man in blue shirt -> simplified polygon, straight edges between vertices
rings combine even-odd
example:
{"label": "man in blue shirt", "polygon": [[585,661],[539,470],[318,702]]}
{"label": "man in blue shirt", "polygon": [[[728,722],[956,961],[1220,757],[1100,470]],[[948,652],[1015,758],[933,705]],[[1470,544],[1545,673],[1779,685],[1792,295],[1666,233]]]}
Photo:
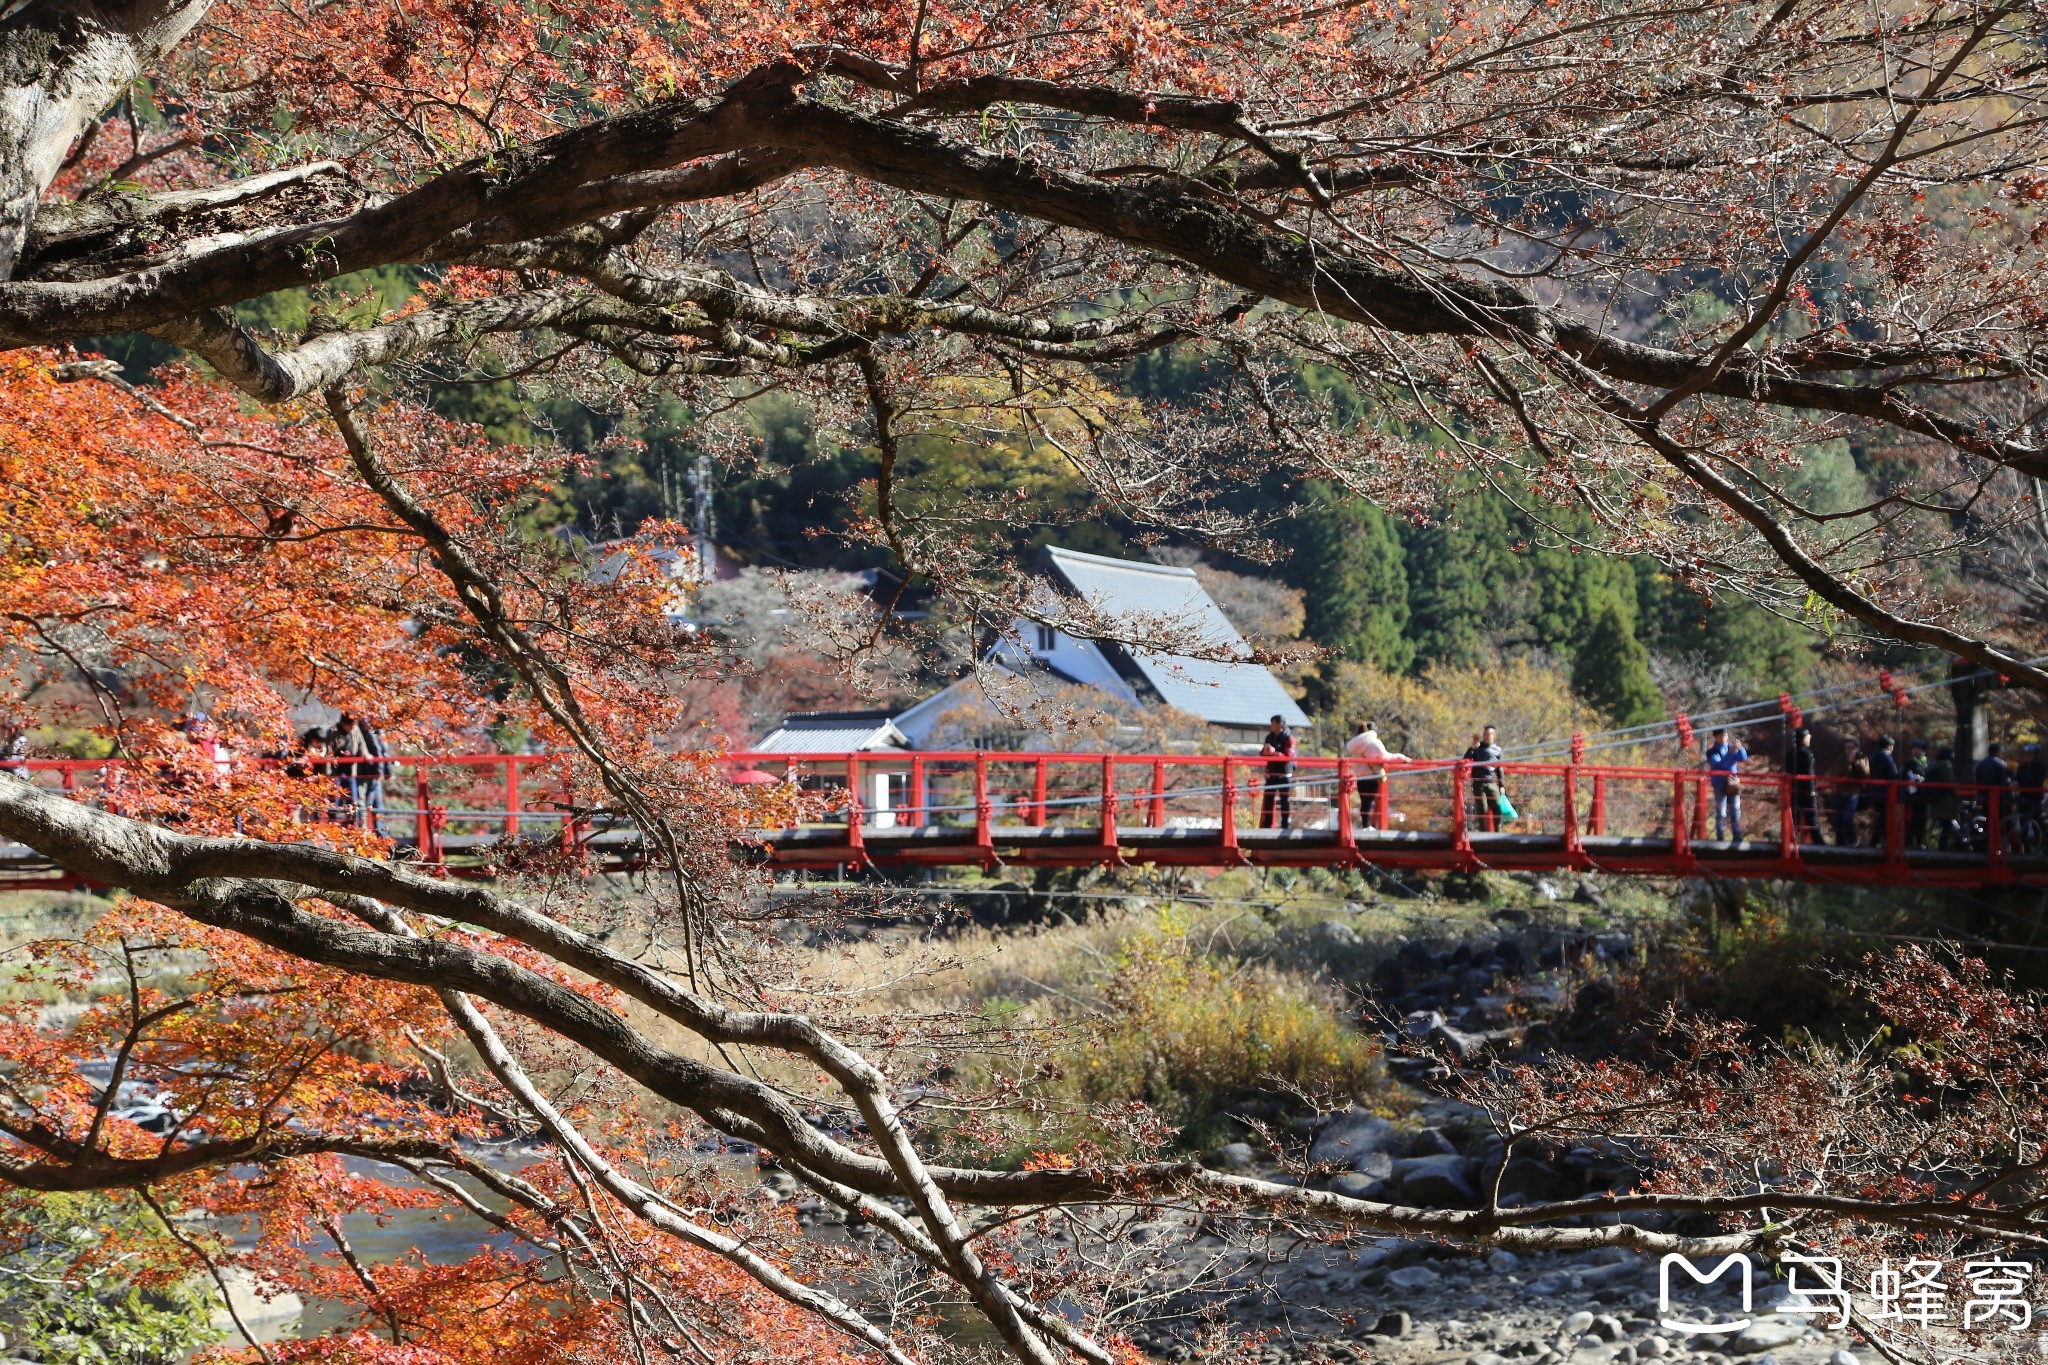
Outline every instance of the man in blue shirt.
{"label": "man in blue shirt", "polygon": [[1727,837],[1739,844],[1743,838],[1740,819],[1740,764],[1749,760],[1749,753],[1739,740],[1730,742],[1726,728],[1717,728],[1711,733],[1714,742],[1705,753],[1706,765],[1710,773],[1714,802],[1715,840],[1720,841]]}

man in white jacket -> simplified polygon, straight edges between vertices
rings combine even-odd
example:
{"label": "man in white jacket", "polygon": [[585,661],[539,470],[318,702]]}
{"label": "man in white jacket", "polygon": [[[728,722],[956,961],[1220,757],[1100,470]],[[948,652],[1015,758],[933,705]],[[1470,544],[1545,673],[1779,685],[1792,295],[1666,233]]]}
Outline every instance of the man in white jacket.
{"label": "man in white jacket", "polygon": [[1406,762],[1407,755],[1390,751],[1377,731],[1375,722],[1367,721],[1359,734],[1347,741],[1345,751],[1348,756],[1363,761],[1364,766],[1357,782],[1359,796],[1361,825],[1368,830],[1378,827],[1378,805],[1388,762]]}

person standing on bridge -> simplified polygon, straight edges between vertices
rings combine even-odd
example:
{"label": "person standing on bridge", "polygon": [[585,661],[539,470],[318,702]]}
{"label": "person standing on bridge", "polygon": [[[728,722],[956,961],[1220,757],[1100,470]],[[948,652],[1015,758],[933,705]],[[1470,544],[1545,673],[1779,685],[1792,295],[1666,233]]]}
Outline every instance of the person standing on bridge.
{"label": "person standing on bridge", "polygon": [[2016,812],[2033,820],[2041,816],[2044,788],[2048,788],[2048,762],[2044,762],[2040,744],[2032,742],[2022,745],[2022,760],[2015,774],[2015,780],[2018,791]]}
{"label": "person standing on bridge", "polygon": [[1363,761],[1363,774],[1357,781],[1361,827],[1369,830],[1378,827],[1378,814],[1388,762],[1407,762],[1407,755],[1388,750],[1373,721],[1365,721],[1360,733],[1346,743],[1346,755]]}
{"label": "person standing on bridge", "polygon": [[1291,829],[1291,792],[1295,763],[1296,739],[1288,729],[1282,716],[1274,715],[1260,752],[1267,759],[1260,825],[1262,829],[1273,827],[1277,803],[1279,829]]}
{"label": "person standing on bridge", "polygon": [[1884,845],[1893,815],[1900,772],[1895,755],[1895,739],[1890,735],[1879,736],[1875,750],[1866,755],[1871,779],[1878,784],[1870,793],[1870,804],[1876,813],[1870,843],[1873,848]]}
{"label": "person standing on bridge", "polygon": [[1931,796],[1926,788],[1932,767],[1924,739],[1913,739],[1909,745],[1909,756],[1902,768],[1901,776],[1907,785],[1907,823],[1904,838],[1907,847],[1925,847]]}
{"label": "person standing on bridge", "polygon": [[1943,745],[1936,750],[1934,760],[1929,765],[1923,786],[1928,792],[1927,804],[1933,829],[1929,833],[1930,847],[1945,849],[1952,846],[1954,831],[1961,815],[1960,794],[1957,786],[1958,774],[1952,746]]}
{"label": "person standing on bridge", "polygon": [[1790,785],[1796,842],[1803,844],[1822,844],[1816,777],[1817,763],[1812,747],[1812,732],[1802,726],[1795,733],[1785,761],[1785,771],[1792,779]]}
{"label": "person standing on bridge", "polygon": [[[1992,742],[1987,748],[1986,757],[1978,761],[1974,769],[1976,811],[1982,818],[1987,832],[1995,831],[2011,809],[2012,769],[2002,755],[2002,745]],[[1972,827],[1974,821],[1964,820],[1965,846],[1981,848],[1976,842]],[[1987,837],[1998,837],[1997,833],[1987,833]]]}
{"label": "person standing on bridge", "polygon": [[1730,742],[1726,728],[1715,728],[1712,733],[1713,743],[1705,753],[1705,761],[1710,777],[1714,801],[1715,840],[1731,839],[1738,844],[1742,842],[1740,765],[1751,758],[1740,738]]}
{"label": "person standing on bridge", "polygon": [[1490,832],[1498,828],[1505,791],[1501,763],[1503,752],[1496,739],[1496,727],[1491,724],[1484,726],[1473,746],[1462,756],[1470,763],[1471,803],[1479,818],[1480,828]]}
{"label": "person standing on bridge", "polygon": [[1843,776],[1836,781],[1833,814],[1836,846],[1855,847],[1859,843],[1857,818],[1865,788],[1870,777],[1871,765],[1868,756],[1851,742],[1847,752],[1847,762]]}
{"label": "person standing on bridge", "polygon": [[[2002,746],[1996,742],[1988,746],[1986,757],[1975,764],[1974,779],[1978,787],[2003,791],[2009,789],[2012,783],[2011,767],[2002,756]],[[1990,791],[1979,792],[1980,799],[1988,802]]]}
{"label": "person standing on bridge", "polygon": [[26,781],[30,779],[26,764],[29,760],[30,750],[27,729],[22,725],[10,722],[0,724],[0,773]]}

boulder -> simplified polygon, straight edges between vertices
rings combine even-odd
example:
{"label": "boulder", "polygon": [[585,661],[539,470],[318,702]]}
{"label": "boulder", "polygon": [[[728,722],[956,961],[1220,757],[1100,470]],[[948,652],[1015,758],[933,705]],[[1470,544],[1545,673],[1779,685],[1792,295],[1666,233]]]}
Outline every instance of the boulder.
{"label": "boulder", "polygon": [[1404,987],[1410,989],[1423,980],[1436,974],[1439,969],[1439,958],[1425,945],[1416,941],[1408,941],[1398,950],[1393,962]]}
{"label": "boulder", "polygon": [[1392,1122],[1355,1107],[1348,1111],[1331,1116],[1317,1131],[1307,1154],[1310,1163],[1353,1167],[1360,1158],[1372,1153],[1385,1153],[1398,1144],[1398,1134]]}
{"label": "boulder", "polygon": [[1638,1353],[1642,1358],[1659,1359],[1668,1355],[1672,1348],[1667,1339],[1661,1336],[1649,1335],[1636,1344]]}
{"label": "boulder", "polygon": [[1371,1331],[1378,1336],[1398,1338],[1408,1336],[1412,1326],[1409,1314],[1404,1311],[1397,1310],[1382,1314]]}
{"label": "boulder", "polygon": [[1391,1192],[1385,1180],[1368,1174],[1349,1172],[1335,1177],[1330,1184],[1331,1192],[1350,1198],[1386,1203]]}
{"label": "boulder", "polygon": [[1424,1204],[1451,1207],[1468,1207],[1476,1202],[1477,1195],[1467,1172],[1465,1158],[1454,1154],[1441,1154],[1403,1159],[1393,1163],[1392,1179],[1407,1197]]}
{"label": "boulder", "polygon": [[1458,1148],[1441,1128],[1427,1127],[1416,1133],[1410,1145],[1409,1156],[1416,1157],[1457,1154]]}
{"label": "boulder", "polygon": [[1442,1283],[1442,1275],[1425,1265],[1410,1265],[1391,1271],[1386,1278],[1386,1283],[1392,1287],[1404,1290],[1417,1290],[1431,1288]]}
{"label": "boulder", "polygon": [[1728,1348],[1735,1355],[1757,1355],[1796,1343],[1806,1334],[1807,1328],[1803,1321],[1778,1317],[1757,1320],[1734,1337]]}
{"label": "boulder", "polygon": [[1595,1318],[1591,1311],[1574,1311],[1563,1323],[1563,1334],[1568,1338],[1577,1338],[1587,1333],[1593,1326]]}
{"label": "boulder", "polygon": [[1204,1163],[1223,1170],[1242,1170],[1252,1165],[1256,1155],[1250,1144],[1243,1142],[1232,1142],[1221,1146],[1206,1155]]}
{"label": "boulder", "polygon": [[1419,1009],[1410,1012],[1403,1017],[1403,1031],[1409,1037],[1419,1040],[1428,1038],[1446,1022],[1443,1015],[1437,1011]]}
{"label": "boulder", "polygon": [[1589,1268],[1580,1272],[1581,1283],[1589,1287],[1601,1287],[1625,1284],[1640,1278],[1647,1279],[1651,1273],[1651,1266],[1647,1263],[1634,1260],[1627,1260]]}
{"label": "boulder", "polygon": [[1548,1202],[1577,1193],[1582,1182],[1559,1170],[1548,1161],[1528,1155],[1518,1155],[1509,1161],[1502,1176],[1501,1189],[1503,1194],[1519,1194],[1530,1200]]}
{"label": "boulder", "polygon": [[1553,1297],[1571,1288],[1573,1283],[1571,1275],[1563,1272],[1549,1272],[1524,1286],[1524,1293],[1537,1297]]}
{"label": "boulder", "polygon": [[1343,953],[1354,952],[1363,947],[1363,940],[1353,927],[1341,921],[1332,919],[1319,922],[1312,931],[1312,936],[1319,947]]}
{"label": "boulder", "polygon": [[1486,1266],[1497,1274],[1510,1274],[1519,1269],[1521,1265],[1521,1258],[1513,1252],[1503,1249],[1494,1251],[1486,1257]]}

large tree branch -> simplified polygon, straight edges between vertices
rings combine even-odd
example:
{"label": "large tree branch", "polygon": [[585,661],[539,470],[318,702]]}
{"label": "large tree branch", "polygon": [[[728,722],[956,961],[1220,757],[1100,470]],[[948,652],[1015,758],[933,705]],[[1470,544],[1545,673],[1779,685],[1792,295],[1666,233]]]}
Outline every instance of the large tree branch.
{"label": "large tree branch", "polygon": [[[155,329],[255,295],[375,265],[473,259],[632,209],[731,192],[816,164],[915,193],[970,200],[1153,251],[1265,297],[1371,327],[1408,335],[1495,338],[1557,349],[1614,381],[1699,392],[1747,403],[1858,416],[1926,435],[2034,474],[2048,473],[2048,455],[2038,445],[1924,411],[1888,383],[1834,383],[1802,377],[1760,357],[1699,355],[1628,341],[1507,281],[1385,266],[1273,223],[1178,176],[1102,179],[963,144],[937,130],[799,99],[793,85],[810,74],[799,62],[763,67],[715,101],[676,101],[591,124],[441,176],[409,194],[330,222],[310,224],[105,280],[0,283],[0,345],[60,342],[86,334]],[[1916,357],[1911,348],[1890,348],[1882,358],[1894,366]]]}
{"label": "large tree branch", "polygon": [[60,171],[72,146],[96,117],[191,29],[210,7],[211,0],[30,0],[9,6],[0,20],[0,282],[10,279],[35,222],[41,197]]}
{"label": "large tree branch", "polygon": [[1964,658],[2036,688],[2048,689],[2048,671],[1984,641],[1933,623],[1902,617],[1849,585],[1806,550],[1769,507],[1720,474],[1713,466],[1667,433],[1597,375],[1580,369],[1574,378],[1588,396],[1681,475],[1727,507],[1751,527],[1813,595],[1843,613],[1895,639],[1932,647]]}
{"label": "large tree branch", "polygon": [[783,138],[816,161],[868,179],[921,193],[972,200],[1163,253],[1213,276],[1299,308],[1406,335],[1496,338],[1562,352],[1612,380],[1667,389],[1682,387],[1751,404],[1860,416],[1929,436],[2027,472],[2048,473],[2048,454],[2040,446],[1926,412],[1886,385],[1857,386],[1794,377],[1764,358],[1700,356],[1621,338],[1506,281],[1450,276],[1427,277],[1366,262],[1301,234],[1280,230],[1175,180],[1112,183],[959,144],[936,132],[803,101],[782,118]]}
{"label": "large tree branch", "polygon": [[[0,282],[0,344],[47,344],[100,332],[140,331],[213,308],[375,266],[451,259],[485,247],[543,237],[643,204],[650,192],[662,203],[706,187],[673,167],[757,145],[744,132],[760,98],[760,81],[742,82],[722,100],[668,102],[593,123],[455,169],[409,193],[335,220],[311,223],[102,281]],[[727,173],[711,176],[712,187],[732,184],[741,171],[727,162]],[[652,192],[634,176],[661,171]]]}
{"label": "large tree branch", "polygon": [[169,237],[179,255],[194,255],[269,230],[339,217],[363,207],[369,198],[337,162],[323,161],[194,189],[141,194],[128,187],[110,187],[75,201],[44,204],[23,249],[18,278],[88,280],[164,262],[160,244]]}

